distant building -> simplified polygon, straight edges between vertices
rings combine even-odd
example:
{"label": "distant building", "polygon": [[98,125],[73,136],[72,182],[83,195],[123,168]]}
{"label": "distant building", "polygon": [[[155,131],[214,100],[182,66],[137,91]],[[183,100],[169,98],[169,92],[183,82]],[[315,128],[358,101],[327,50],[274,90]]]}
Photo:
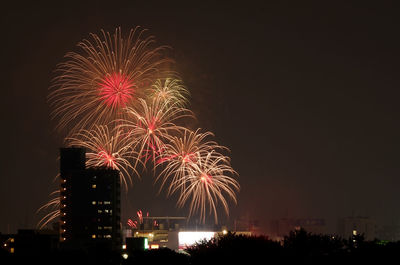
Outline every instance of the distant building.
{"label": "distant building", "polygon": [[59,242],[58,238],[59,236],[58,231],[50,230],[42,230],[24,229],[20,229],[17,234],[0,234],[0,239],[1,247],[7,251],[12,254],[16,254],[20,256],[36,255],[44,253],[48,253],[55,250],[59,248]]}
{"label": "distant building", "polygon": [[60,148],[61,204],[60,239],[64,246],[77,247],[103,247],[107,248],[120,249],[121,245],[120,216],[120,182],[119,171],[103,167],[99,168],[85,168],[85,149],[81,148]]}
{"label": "distant building", "polygon": [[363,235],[366,240],[374,240],[376,237],[376,221],[369,217],[354,216],[342,218],[338,220],[338,234],[346,239],[350,238],[354,235]]}
{"label": "distant building", "polygon": [[[128,221],[128,225],[123,232],[124,237],[123,240],[124,244],[123,247],[127,253],[137,250],[150,249],[167,248],[178,251],[194,244],[196,242],[206,239],[206,240],[220,235],[224,235],[228,233],[228,229],[226,226],[189,224],[186,217],[182,217],[160,216],[156,217],[150,216],[146,216],[134,221],[130,219]],[[233,229],[231,231],[238,235],[252,236],[252,232],[246,229],[242,230]]]}
{"label": "distant building", "polygon": [[135,223],[130,220],[134,226],[127,227],[124,231],[124,236],[123,241],[128,249],[132,249],[132,247],[143,247],[144,245],[138,242],[144,238],[146,238],[146,243],[147,247],[152,249],[157,248],[162,248],[167,247],[171,249],[178,249],[178,235],[179,231],[184,230],[187,223],[187,217],[178,217],[164,216],[154,217],[146,216],[135,222]]}
{"label": "distant building", "polygon": [[315,234],[326,234],[326,224],[324,219],[318,218],[279,218],[281,219],[272,220],[270,230],[272,236],[278,239],[288,235],[292,231],[297,230],[302,228],[308,232]]}

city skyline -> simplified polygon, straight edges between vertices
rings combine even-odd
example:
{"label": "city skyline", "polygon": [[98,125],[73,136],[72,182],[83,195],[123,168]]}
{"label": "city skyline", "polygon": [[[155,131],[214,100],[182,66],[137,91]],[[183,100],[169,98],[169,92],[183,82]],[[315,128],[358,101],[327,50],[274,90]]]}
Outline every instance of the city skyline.
{"label": "city skyline", "polygon": [[[7,97],[2,106],[2,120],[9,128],[2,131],[6,152],[2,152],[2,167],[0,183],[1,209],[8,214],[0,219],[0,232],[15,232],[17,228],[34,227],[41,217],[34,212],[48,200],[48,195],[58,184],[52,180],[58,172],[58,148],[63,146],[62,138],[53,130],[54,122],[50,118],[50,109],[46,100],[54,69],[66,53],[91,32],[97,33],[103,28],[111,31],[120,25],[124,31],[140,24],[156,36],[157,43],[172,46],[171,53],[185,85],[191,93],[190,104],[198,119],[191,125],[215,132],[217,142],[229,147],[232,165],[238,171],[241,190],[237,197],[238,205],[231,208],[230,220],[241,217],[259,220],[264,226],[269,220],[286,216],[324,218],[335,228],[337,218],[355,215],[372,216],[381,224],[399,223],[400,216],[395,210],[400,197],[397,191],[399,171],[397,150],[400,144],[397,136],[400,130],[397,120],[400,109],[397,101],[399,82],[397,62],[399,40],[395,33],[400,23],[394,8],[380,4],[373,6],[353,6],[345,3],[315,4],[308,6],[261,4],[247,5],[204,3],[195,7],[173,3],[152,5],[141,3],[122,6],[92,6],[88,4],[57,6],[41,4],[34,5],[12,6],[5,10],[2,19],[5,29],[3,76],[3,89]],[[121,196],[125,219],[140,209],[159,216],[173,214],[187,215],[186,210],[176,210],[175,200],[158,193],[152,179],[143,175],[141,180],[135,179],[132,190]]]}

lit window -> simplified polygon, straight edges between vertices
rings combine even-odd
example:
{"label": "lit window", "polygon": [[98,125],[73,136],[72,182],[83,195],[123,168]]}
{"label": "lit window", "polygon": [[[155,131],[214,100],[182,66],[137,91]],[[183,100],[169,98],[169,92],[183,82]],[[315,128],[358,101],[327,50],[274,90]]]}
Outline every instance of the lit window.
{"label": "lit window", "polygon": [[92,201],[92,204],[95,205],[96,205],[96,201]]}
{"label": "lit window", "polygon": [[107,209],[105,209],[105,213],[109,213],[109,210]]}
{"label": "lit window", "polygon": [[10,251],[10,253],[14,253],[14,248],[11,248]]}
{"label": "lit window", "polygon": [[109,234],[105,235],[104,234],[104,238],[109,238],[113,237]]}
{"label": "lit window", "polygon": [[94,235],[93,233],[92,238],[95,239],[96,237],[95,233]]}
{"label": "lit window", "polygon": [[98,213],[102,213],[102,210],[98,210]]}
{"label": "lit window", "polygon": [[107,205],[108,203],[108,205],[112,203],[109,201],[104,201],[104,205],[105,203]]}
{"label": "lit window", "polygon": [[94,190],[96,188],[96,184],[93,184],[92,187]]}

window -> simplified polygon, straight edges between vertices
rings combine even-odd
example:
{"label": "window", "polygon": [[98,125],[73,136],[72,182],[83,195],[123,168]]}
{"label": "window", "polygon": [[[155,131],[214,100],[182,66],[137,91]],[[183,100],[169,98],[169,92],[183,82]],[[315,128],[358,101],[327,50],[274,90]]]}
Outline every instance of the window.
{"label": "window", "polygon": [[105,206],[106,205],[110,205],[112,203],[109,201],[104,201]]}
{"label": "window", "polygon": [[92,188],[95,189],[96,188],[96,184],[92,184]]}

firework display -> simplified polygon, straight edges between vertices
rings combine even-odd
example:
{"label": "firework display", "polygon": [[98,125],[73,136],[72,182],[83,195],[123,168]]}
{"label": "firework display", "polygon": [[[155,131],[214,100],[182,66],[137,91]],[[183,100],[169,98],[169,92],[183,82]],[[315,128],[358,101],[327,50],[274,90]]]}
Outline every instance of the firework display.
{"label": "firework display", "polygon": [[[229,157],[223,154],[230,150],[220,145],[211,139],[215,136],[210,132],[203,132],[199,129],[193,131],[185,127],[183,120],[193,118],[194,114],[187,108],[189,104],[188,98],[190,94],[175,72],[167,70],[171,60],[165,56],[165,46],[156,46],[154,36],[148,36],[146,31],[138,27],[129,32],[126,38],[122,35],[121,29],[117,28],[113,34],[103,31],[101,35],[90,34],[91,39],[78,42],[79,51],[67,53],[64,62],[57,67],[57,75],[50,89],[49,102],[52,109],[52,117],[58,121],[57,129],[67,136],[65,140],[67,146],[83,147],[87,149],[86,167],[108,167],[119,171],[121,180],[126,190],[132,185],[134,175],[141,176],[138,168],[145,169],[150,165],[158,175],[154,177],[161,190],[165,188],[167,196],[178,193],[177,207],[189,207],[189,217],[197,216],[204,224],[207,216],[213,216],[216,224],[218,220],[218,210],[220,206],[225,213],[229,214],[228,199],[236,204],[236,193],[241,189],[235,177],[239,175],[231,166]],[[38,210],[51,210],[48,214],[40,220],[39,226],[43,227],[58,217],[60,204],[59,192],[54,192],[51,200]],[[128,225],[136,226],[131,219]]]}

